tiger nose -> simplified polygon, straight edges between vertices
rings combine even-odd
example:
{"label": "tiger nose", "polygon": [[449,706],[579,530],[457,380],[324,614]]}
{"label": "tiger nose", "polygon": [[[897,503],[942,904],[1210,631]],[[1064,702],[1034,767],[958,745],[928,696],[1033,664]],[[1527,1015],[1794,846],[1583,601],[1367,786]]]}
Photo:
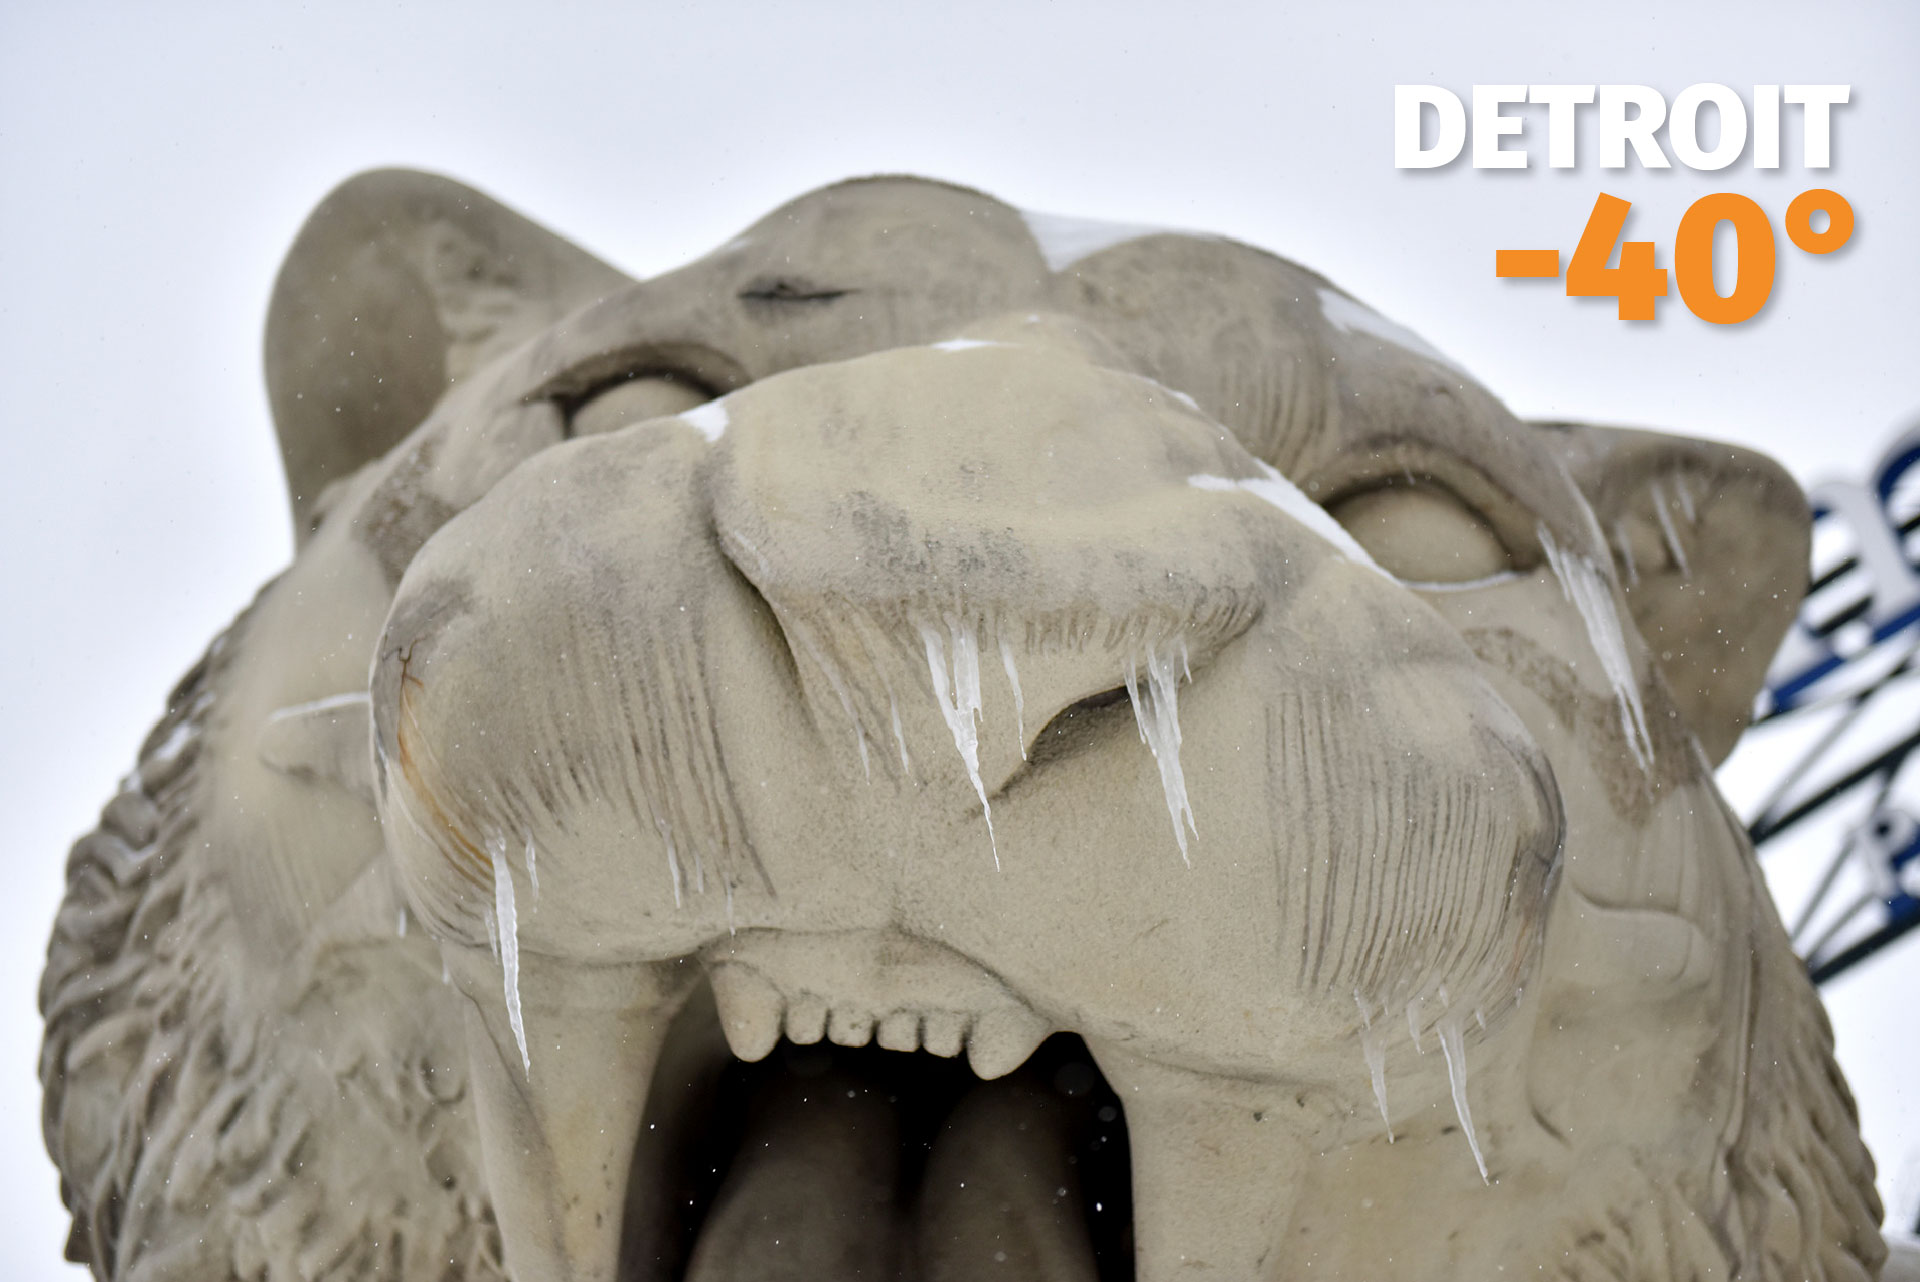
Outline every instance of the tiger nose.
{"label": "tiger nose", "polygon": [[832,728],[862,775],[911,767],[952,784],[950,796],[980,809],[1022,768],[1041,729],[1065,707],[1135,686],[1145,705],[1170,706],[1170,673],[1202,664],[1264,608],[1331,563],[1364,569],[1371,562],[1343,529],[1184,397],[1146,378],[1096,365],[1043,334],[1027,343],[1018,324],[996,336],[902,349],[771,378],[695,412],[713,429],[708,491],[716,540],[780,625],[816,724]]}

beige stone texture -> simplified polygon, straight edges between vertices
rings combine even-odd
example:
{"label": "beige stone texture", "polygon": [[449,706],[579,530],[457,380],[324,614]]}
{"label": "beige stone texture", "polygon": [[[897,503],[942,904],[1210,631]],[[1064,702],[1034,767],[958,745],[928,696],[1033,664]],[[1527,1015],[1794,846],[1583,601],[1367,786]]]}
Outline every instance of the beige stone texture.
{"label": "beige stone texture", "polygon": [[1445,357],[1302,267],[1230,240],[1040,219],[969,189],[905,177],[856,180],[802,196],[686,268],[636,282],[455,182],[386,171],[352,179],[319,207],[289,253],[268,320],[267,367],[299,552],[183,682],[99,829],[76,846],[44,983],[46,1135],[75,1218],[71,1253],[105,1279],[517,1278],[519,1282],[996,1277],[1075,1280],[1873,1279],[1884,1257],[1872,1173],[1823,1014],[1710,771],[1732,746],[1805,580],[1808,514],[1780,468],[1742,448],[1644,432],[1521,421]]}

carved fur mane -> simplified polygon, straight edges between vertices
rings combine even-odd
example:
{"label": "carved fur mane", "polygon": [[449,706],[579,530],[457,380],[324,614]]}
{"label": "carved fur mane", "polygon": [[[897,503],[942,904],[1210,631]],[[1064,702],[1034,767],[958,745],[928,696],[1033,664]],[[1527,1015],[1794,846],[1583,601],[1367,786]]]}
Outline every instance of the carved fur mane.
{"label": "carved fur mane", "polygon": [[[1832,1055],[1832,1031],[1824,1010],[1813,997],[1770,906],[1757,902],[1752,922],[1756,935],[1775,935],[1777,946],[1754,950],[1751,1000],[1748,1004],[1745,1087],[1723,1162],[1680,1179],[1649,1170],[1621,1146],[1592,1153],[1580,1188],[1568,1190],[1569,1218],[1554,1229],[1558,1276],[1569,1282],[1678,1282],[1691,1279],[1806,1279],[1810,1282],[1865,1282],[1878,1276],[1888,1251],[1878,1229],[1883,1210],[1873,1186],[1873,1162],[1859,1138],[1856,1105]],[[1787,1011],[1787,1018],[1755,1021],[1756,1011]]]}
{"label": "carved fur mane", "polygon": [[[244,613],[180,682],[97,828],[74,844],[39,996],[47,1030],[40,1063],[45,1141],[63,1175],[62,1196],[74,1218],[66,1254],[101,1278],[295,1279],[388,1277],[504,1280],[499,1237],[474,1150],[464,1066],[436,1053],[455,1042],[451,1007],[435,975],[416,964],[395,967],[393,949],[354,948],[352,940],[315,938],[283,978],[319,992],[322,977],[343,1004],[402,999],[419,1033],[413,1044],[376,1045],[363,1033],[332,1041],[329,1033],[355,1027],[315,1009],[306,1020],[236,991],[241,976],[218,960],[234,924],[225,888],[200,875],[203,729],[220,715],[221,680],[248,627]],[[413,1190],[411,1201],[367,1196],[396,1186]],[[397,1154],[413,1163],[411,1172],[390,1169]],[[416,1137],[413,1145],[393,1146],[395,1134]]]}

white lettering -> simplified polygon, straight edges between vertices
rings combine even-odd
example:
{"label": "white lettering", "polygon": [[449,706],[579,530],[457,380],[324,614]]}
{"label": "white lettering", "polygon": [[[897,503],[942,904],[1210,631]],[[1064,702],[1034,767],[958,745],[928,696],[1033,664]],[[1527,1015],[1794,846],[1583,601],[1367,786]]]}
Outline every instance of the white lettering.
{"label": "white lettering", "polygon": [[1576,142],[1576,107],[1594,103],[1596,90],[1594,85],[1568,85],[1545,84],[1529,86],[1528,102],[1548,105],[1549,163],[1552,168],[1571,168],[1575,166]]}
{"label": "white lettering", "polygon": [[[1646,85],[1600,85],[1599,93],[1601,166],[1605,168],[1626,168],[1625,149],[1630,142],[1641,165],[1649,169],[1670,169],[1670,163],[1654,136],[1666,119],[1665,98],[1656,90]],[[1626,114],[1629,106],[1637,107],[1637,114],[1631,117]]]}
{"label": "white lettering", "polygon": [[1826,169],[1830,163],[1830,108],[1850,101],[1850,85],[1785,85],[1784,102],[1803,105],[1803,166],[1809,169]]}
{"label": "white lettering", "polygon": [[[1394,148],[1396,168],[1430,168],[1444,166],[1457,157],[1464,146],[1466,135],[1466,111],[1461,99],[1450,91],[1436,86],[1396,85],[1394,93]],[[1438,114],[1438,135],[1434,147],[1425,150],[1421,146],[1423,109],[1431,105]]]}
{"label": "white lettering", "polygon": [[1780,85],[1756,85],[1754,92],[1753,126],[1754,132],[1754,167],[1761,169],[1778,169],[1779,159]]}
{"label": "white lettering", "polygon": [[[1474,169],[1526,169],[1535,162],[1523,112],[1508,112],[1512,103],[1546,107],[1547,164],[1556,169],[1576,169],[1583,112],[1596,112],[1600,168],[1627,169],[1629,148],[1639,167],[1651,170],[1671,169],[1675,160],[1696,171],[1720,171],[1738,162],[1752,139],[1752,165],[1757,169],[1780,168],[1782,102],[1803,108],[1802,164],[1812,171],[1832,165],[1834,108],[1850,103],[1850,85],[1753,85],[1751,107],[1735,87],[1706,81],[1683,88],[1670,102],[1658,89],[1642,84],[1485,84],[1472,86],[1470,110],[1459,94],[1434,84],[1394,86],[1394,159],[1396,168],[1438,168],[1458,159],[1471,132]],[[1702,127],[1702,108],[1713,106],[1713,124]],[[1503,138],[1521,138],[1519,146],[1503,147]]]}
{"label": "white lettering", "polygon": [[1525,123],[1521,118],[1500,114],[1500,107],[1507,103],[1519,103],[1527,101],[1527,86],[1518,84],[1500,85],[1477,85],[1473,86],[1473,167],[1478,168],[1527,168],[1530,160],[1524,150],[1503,150],[1500,145],[1500,137],[1520,134]]}
{"label": "white lettering", "polygon": [[[1735,91],[1725,85],[1702,82],[1685,89],[1674,99],[1669,120],[1669,138],[1676,156],[1690,168],[1709,171],[1722,169],[1733,163],[1743,151],[1747,135],[1747,116],[1743,102]],[[1719,110],[1719,139],[1711,151],[1703,149],[1699,142],[1698,115],[1700,108],[1710,102]]]}

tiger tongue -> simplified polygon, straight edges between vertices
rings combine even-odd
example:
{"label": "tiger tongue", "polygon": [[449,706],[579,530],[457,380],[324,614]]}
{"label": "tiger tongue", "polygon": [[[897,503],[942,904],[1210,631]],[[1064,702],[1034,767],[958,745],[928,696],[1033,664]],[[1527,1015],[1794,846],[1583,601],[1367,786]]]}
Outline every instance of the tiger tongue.
{"label": "tiger tongue", "polygon": [[810,1078],[786,1077],[753,1103],[752,1115],[717,1199],[701,1225],[686,1282],[836,1282],[895,1276],[903,1241],[898,1197],[900,1146],[895,1111],[879,1091],[846,1075],[831,1072]]}
{"label": "tiger tongue", "polygon": [[965,1282],[984,1277],[1004,1277],[1036,1282],[1095,1282],[1097,1271],[1088,1229],[1081,1160],[1073,1151],[1070,1120],[1059,1096],[1020,1076],[978,1085],[958,1104],[930,1153],[915,1212],[913,1244],[921,1276],[929,1282]]}
{"label": "tiger tongue", "polygon": [[1096,1282],[1097,1276],[1070,1139],[1068,1114],[1059,1096],[1023,1078],[977,1084],[965,1095],[928,1146],[924,1174],[916,1181],[903,1159],[899,1101],[871,1083],[837,1070],[815,1076],[778,1078],[754,1099],[751,1118],[717,1198],[701,1227],[686,1282],[846,1282],[907,1275],[931,1282],[970,1282],[985,1275],[1023,1282]]}

